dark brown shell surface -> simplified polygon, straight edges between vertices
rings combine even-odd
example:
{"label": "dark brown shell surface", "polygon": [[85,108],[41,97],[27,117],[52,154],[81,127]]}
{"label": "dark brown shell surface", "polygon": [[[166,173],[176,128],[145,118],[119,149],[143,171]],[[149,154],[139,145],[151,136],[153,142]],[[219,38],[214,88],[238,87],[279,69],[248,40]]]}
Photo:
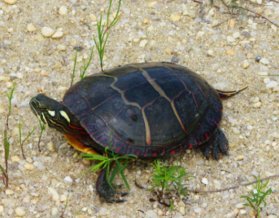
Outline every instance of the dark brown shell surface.
{"label": "dark brown shell surface", "polygon": [[222,105],[219,97],[216,91],[203,79],[195,73],[184,67],[170,63],[141,63],[121,66],[105,72],[89,76],[80,81],[68,90],[63,99],[64,104],[80,122],[81,125],[95,142],[98,150],[103,149],[107,147],[114,152],[121,154],[132,154],[142,157],[156,157],[176,153],[180,148],[196,147],[207,141],[217,127],[222,117]]}

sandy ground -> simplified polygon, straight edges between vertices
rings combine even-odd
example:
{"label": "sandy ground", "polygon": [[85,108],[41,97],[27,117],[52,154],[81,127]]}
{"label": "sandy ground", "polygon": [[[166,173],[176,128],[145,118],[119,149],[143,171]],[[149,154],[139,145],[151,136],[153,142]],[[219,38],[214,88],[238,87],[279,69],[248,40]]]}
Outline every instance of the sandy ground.
{"label": "sandy ground", "polygon": [[[88,163],[80,158],[79,153],[69,147],[62,136],[49,128],[43,136],[41,144],[42,152],[38,152],[37,145],[39,134],[38,124],[28,105],[29,99],[40,91],[60,100],[70,84],[70,76],[73,68],[74,46],[84,47],[78,58],[78,65],[82,66],[82,61],[88,57],[99,11],[107,6],[104,1],[70,0],[34,0],[22,1],[18,0],[12,5],[0,1],[0,129],[3,133],[5,115],[7,111],[6,93],[13,82],[17,84],[10,121],[12,147],[9,165],[10,184],[6,191],[0,183],[0,217],[7,217],[114,217],[251,217],[251,211],[243,206],[240,196],[247,193],[252,187],[242,187],[234,190],[211,194],[190,194],[186,202],[176,202],[175,211],[170,211],[155,202],[149,202],[150,192],[136,187],[133,182],[137,177],[143,183],[151,177],[151,164],[131,166],[126,172],[131,186],[131,190],[126,202],[121,204],[109,204],[101,202],[96,194],[95,185],[97,175],[88,172]],[[215,87],[230,90],[248,86],[247,90],[231,99],[224,102],[224,116],[221,126],[230,140],[230,154],[219,161],[207,160],[199,152],[188,151],[171,159],[187,169],[194,177],[189,183],[189,189],[211,190],[223,188],[254,180],[254,176],[266,177],[279,173],[279,120],[278,76],[271,76],[278,73],[279,53],[279,34],[276,26],[242,12],[234,17],[226,13],[226,9],[216,0],[217,8],[185,0],[153,1],[126,0],[122,6],[122,18],[111,34],[105,59],[105,68],[133,62],[156,61],[175,61],[199,73]],[[275,191],[267,200],[268,204],[263,213],[263,217],[279,217],[279,179],[270,180],[270,186]],[[272,1],[264,1],[259,5],[252,5],[255,11],[263,14],[276,23],[279,18],[279,4]],[[24,148],[27,159],[22,158],[18,141],[18,130],[16,125],[20,122],[24,124],[24,135],[33,128],[37,128],[35,132],[25,144]],[[99,72],[97,53],[90,68],[90,73]],[[42,27],[50,27],[54,33],[49,28],[43,36]],[[3,150],[1,146],[0,153],[2,162]],[[1,133],[0,138],[2,143],[3,137]]]}

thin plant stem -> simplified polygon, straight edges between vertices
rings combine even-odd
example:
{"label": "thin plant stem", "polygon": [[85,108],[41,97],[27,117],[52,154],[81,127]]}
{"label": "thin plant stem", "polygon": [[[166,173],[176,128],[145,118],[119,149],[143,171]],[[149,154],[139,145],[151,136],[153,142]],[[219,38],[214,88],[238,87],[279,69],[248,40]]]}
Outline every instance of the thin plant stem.
{"label": "thin plant stem", "polygon": [[6,116],[5,126],[3,134],[3,138],[4,154],[4,160],[5,166],[4,168],[1,164],[0,167],[0,169],[2,173],[3,181],[4,184],[7,189],[8,187],[9,182],[8,167],[8,162],[10,151],[10,138],[8,134],[9,130],[9,119],[11,115],[12,109],[12,100],[13,98],[16,85],[14,83],[10,90],[7,94],[8,102],[8,112]]}
{"label": "thin plant stem", "polygon": [[73,70],[71,76],[71,81],[70,86],[74,85],[73,84],[76,72],[77,57],[78,52],[76,52],[74,58],[74,63]]}
{"label": "thin plant stem", "polygon": [[23,159],[27,159],[26,158],[23,147],[24,143],[30,138],[30,136],[34,133],[35,129],[34,127],[31,131],[30,130],[24,139],[22,141],[22,123],[19,123],[18,125],[19,137],[19,141],[22,155]]}
{"label": "thin plant stem", "polygon": [[86,63],[83,65],[82,70],[80,74],[80,79],[83,79],[84,78],[89,66],[90,66],[91,63],[93,58],[94,51],[94,47],[92,46],[91,50],[90,55]]}
{"label": "thin plant stem", "polygon": [[39,119],[39,123],[40,129],[39,138],[37,146],[38,147],[38,151],[41,152],[41,150],[40,145],[43,133],[45,131],[46,127],[46,125],[40,120]]}
{"label": "thin plant stem", "polygon": [[116,12],[112,20],[110,20],[110,16],[112,12],[111,13],[112,8],[112,4],[113,0],[109,0],[109,4],[105,19],[103,19],[103,14],[101,14],[99,19],[97,22],[97,37],[94,37],[94,42],[98,52],[100,66],[102,71],[103,71],[103,65],[104,65],[103,61],[106,48],[106,46],[110,33],[111,28],[116,25],[120,18],[120,9],[122,0],[118,0],[118,4],[117,7]]}

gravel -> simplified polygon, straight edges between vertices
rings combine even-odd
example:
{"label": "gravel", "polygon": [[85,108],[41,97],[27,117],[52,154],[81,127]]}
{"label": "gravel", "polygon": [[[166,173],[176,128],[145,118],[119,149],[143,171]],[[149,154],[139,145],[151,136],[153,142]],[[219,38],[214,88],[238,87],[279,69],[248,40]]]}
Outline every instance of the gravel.
{"label": "gravel", "polygon": [[[71,148],[60,134],[53,130],[47,129],[41,140],[41,153],[37,147],[39,136],[38,124],[28,105],[29,99],[38,93],[43,92],[56,99],[60,99],[68,88],[73,67],[74,48],[82,48],[78,54],[77,71],[89,56],[90,48],[94,43],[92,39],[99,14],[106,6],[103,1],[67,0],[54,1],[36,0],[23,1],[3,0],[0,4],[0,124],[0,132],[3,133],[7,104],[6,93],[13,83],[17,83],[10,125],[12,138],[11,157],[9,163],[10,184],[6,191],[0,182],[0,217],[58,217],[62,214],[66,217],[177,217],[251,217],[251,210],[243,206],[243,200],[240,196],[247,193],[252,187],[241,187],[234,190],[207,194],[191,193],[185,201],[176,200],[174,211],[166,209],[157,202],[150,202],[152,195],[150,191],[136,187],[134,183],[135,178],[139,178],[144,187],[148,187],[152,171],[151,164],[135,164],[128,169],[126,174],[131,187],[130,194],[126,197],[127,201],[121,204],[106,204],[97,197],[95,183],[98,175],[88,172],[90,162],[81,159],[80,153]],[[187,184],[190,189],[213,190],[232,186],[254,180],[254,174],[262,178],[279,173],[279,137],[278,133],[279,119],[279,83],[278,70],[279,57],[278,52],[278,28],[262,19],[242,13],[238,16],[231,16],[220,3],[219,9],[191,1],[180,0],[174,1],[150,1],[128,0],[122,5],[120,22],[115,26],[110,36],[105,56],[105,69],[122,64],[144,61],[170,61],[186,66],[199,74],[218,89],[235,90],[248,86],[247,90],[224,102],[224,114],[221,127],[228,137],[230,145],[230,154],[217,161],[205,159],[200,152],[190,151],[172,157],[169,161],[175,161],[185,168],[193,177]],[[278,179],[272,179],[269,184],[275,192],[267,199],[267,206],[263,211],[263,216],[274,218],[279,215]],[[258,1],[255,10],[276,22],[279,18],[279,4],[272,1]],[[18,138],[18,121],[23,123],[23,137],[34,127],[36,131],[24,145],[26,160],[22,158]],[[91,74],[100,70],[96,51],[93,62],[89,69]],[[3,157],[3,147],[0,145],[0,156]],[[78,73],[74,81],[79,80]],[[0,142],[4,138],[0,133]]]}

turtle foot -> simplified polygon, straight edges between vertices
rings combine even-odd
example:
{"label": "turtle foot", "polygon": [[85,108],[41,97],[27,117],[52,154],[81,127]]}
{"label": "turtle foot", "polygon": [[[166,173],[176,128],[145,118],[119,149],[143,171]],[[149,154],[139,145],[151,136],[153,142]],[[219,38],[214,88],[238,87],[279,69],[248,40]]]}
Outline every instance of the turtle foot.
{"label": "turtle foot", "polygon": [[201,150],[204,156],[208,159],[209,159],[211,153],[215,160],[218,160],[220,155],[220,154],[227,155],[228,155],[228,151],[229,149],[228,145],[228,141],[226,137],[223,132],[219,129],[217,129],[215,133],[208,142],[206,142],[203,146],[202,144]]}
{"label": "turtle foot", "polygon": [[128,192],[121,192],[116,190],[112,185],[108,183],[106,172],[106,169],[105,169],[101,171],[99,176],[97,180],[96,187],[97,192],[102,199],[109,203],[119,203],[127,201],[122,197],[128,195]]}

